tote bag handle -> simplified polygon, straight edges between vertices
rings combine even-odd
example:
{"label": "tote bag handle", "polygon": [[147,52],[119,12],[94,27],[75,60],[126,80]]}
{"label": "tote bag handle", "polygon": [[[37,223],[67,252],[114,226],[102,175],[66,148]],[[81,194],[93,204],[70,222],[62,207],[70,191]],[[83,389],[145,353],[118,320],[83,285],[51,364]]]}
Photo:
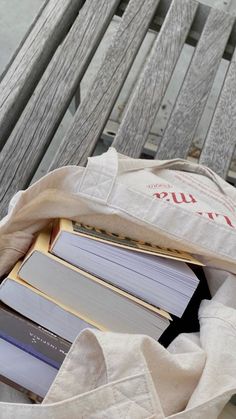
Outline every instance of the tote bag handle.
{"label": "tote bag handle", "polygon": [[165,169],[169,169],[197,173],[206,177],[215,183],[222,193],[226,195],[225,188],[225,181],[222,179],[210,169],[204,166],[181,159],[165,160],[157,160],[135,159],[116,153],[118,152],[111,146],[108,151],[102,155],[88,158],[88,162],[83,174],[78,191],[82,195],[92,197],[101,202],[107,202],[112,191],[113,187],[118,175],[132,171],[148,169],[152,169],[155,171],[159,171]]}

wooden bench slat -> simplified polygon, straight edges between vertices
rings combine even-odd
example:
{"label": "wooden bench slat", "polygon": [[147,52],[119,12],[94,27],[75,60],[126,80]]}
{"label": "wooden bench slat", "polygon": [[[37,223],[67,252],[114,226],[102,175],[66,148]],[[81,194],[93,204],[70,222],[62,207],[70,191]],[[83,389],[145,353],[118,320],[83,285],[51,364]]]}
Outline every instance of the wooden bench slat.
{"label": "wooden bench slat", "polygon": [[44,2],[39,9],[38,12],[31,23],[28,27],[20,42],[14,51],[9,60],[6,64],[3,71],[0,76],[0,82],[1,82],[9,70],[10,68],[17,56],[23,46],[37,22],[40,18],[44,10],[47,6],[48,4],[48,0],[44,0]]}
{"label": "wooden bench slat", "polygon": [[1,184],[0,197],[0,208],[4,208],[12,195],[19,189],[24,188],[29,182],[56,130],[90,61],[91,57],[100,41],[117,7],[119,0],[101,0],[98,5],[97,0],[87,0],[62,45],[58,49],[37,86],[33,95],[26,106],[0,155],[0,165],[1,169],[0,180]]}
{"label": "wooden bench slat", "polygon": [[154,44],[151,53],[138,82],[134,92],[129,102],[119,129],[115,139],[112,145],[120,152],[135,157],[139,157],[154,121],[171,76],[191,25],[198,5],[195,1],[183,0],[174,0],[169,10],[159,35]]}
{"label": "wooden bench slat", "polygon": [[0,86],[0,149],[6,140],[39,79],[46,67],[51,57],[73,22],[77,15],[80,7],[81,1],[73,0],[50,0],[46,6],[42,8],[38,17],[31,31],[19,50],[2,80]]}
{"label": "wooden bench slat", "polygon": [[218,174],[224,178],[226,178],[235,147],[236,123],[236,54],[234,54],[234,59],[229,66],[224,84],[220,96],[204,146],[200,158],[200,163],[206,165],[212,169]]}
{"label": "wooden bench slat", "polygon": [[117,97],[142,41],[148,29],[149,24],[156,10],[159,0],[131,0],[124,14],[101,67],[98,72],[97,77],[86,97],[81,103],[75,116],[74,121],[65,138],[51,167],[52,168],[68,164],[85,164],[88,157],[92,152],[108,118]]}
{"label": "wooden bench slat", "polygon": [[210,13],[207,19],[202,35],[196,48],[188,71],[179,94],[175,105],[156,156],[159,159],[169,159],[177,157],[186,158],[188,154],[195,132],[206,104],[207,99],[209,94],[226,45],[235,20],[233,16],[228,15],[221,11],[216,9],[211,9]]}

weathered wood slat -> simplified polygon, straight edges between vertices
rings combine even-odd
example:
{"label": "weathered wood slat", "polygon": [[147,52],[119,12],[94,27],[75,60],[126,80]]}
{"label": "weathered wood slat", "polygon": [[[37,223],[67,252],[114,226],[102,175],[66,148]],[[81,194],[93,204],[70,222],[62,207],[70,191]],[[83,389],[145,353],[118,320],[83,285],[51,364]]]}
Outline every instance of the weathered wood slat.
{"label": "weathered wood slat", "polygon": [[40,18],[45,8],[48,4],[48,0],[44,0],[44,2],[41,6],[32,22],[31,23],[28,27],[20,42],[17,47],[14,51],[10,58],[11,59],[7,62],[5,67],[3,71],[0,76],[0,83],[10,68],[17,56],[22,47],[26,41],[28,37],[33,29],[37,22]]}
{"label": "weathered wood slat", "polygon": [[26,106],[0,155],[0,165],[1,169],[0,178],[1,187],[0,192],[0,207],[4,213],[6,205],[10,198],[17,190],[25,187],[30,180],[55,132],[71,100],[96,48],[100,41],[115,11],[119,0],[101,0],[98,4],[97,0],[87,0],[81,10],[63,43],[59,47],[36,88],[32,97]]}
{"label": "weathered wood slat", "polygon": [[159,148],[156,157],[160,159],[169,159],[177,157],[186,158],[188,154],[195,132],[203,111],[209,94],[228,39],[234,23],[234,17],[216,9],[211,9],[210,13],[206,22],[202,35],[196,48],[189,68],[179,94]]}
{"label": "weathered wood slat", "polygon": [[174,68],[197,9],[197,4],[195,1],[183,0],[175,0],[170,8],[160,33],[154,44],[148,60],[141,75],[134,92],[129,102],[119,129],[115,139],[112,145],[120,152],[135,157],[139,157],[147,138],[164,95]]}
{"label": "weathered wood slat", "polygon": [[[206,4],[200,2],[198,8],[192,27],[188,34],[187,39],[187,43],[194,45],[196,45],[196,43],[199,39],[204,27],[206,19],[209,13],[210,7]],[[157,12],[154,17],[152,21],[150,26],[153,30],[158,31],[163,23],[165,17],[166,11],[170,5],[172,0],[160,0]],[[236,42],[236,25],[235,24],[232,31],[225,50],[224,58],[228,59],[232,56]],[[227,11],[229,8],[229,4],[227,1],[219,0],[221,4],[220,8],[212,2],[212,7]],[[119,6],[117,13],[118,15],[122,14],[129,0],[122,0]]]}
{"label": "weathered wood slat", "polygon": [[75,116],[74,121],[65,138],[64,142],[60,148],[51,168],[55,168],[67,164],[85,164],[89,155],[91,154],[102,131],[125,79],[147,30],[150,22],[155,12],[159,0],[131,0],[125,12],[118,28],[115,36],[112,41],[96,79],[86,97],[81,103],[79,108]]}
{"label": "weathered wood slat", "polygon": [[200,163],[209,167],[224,178],[226,178],[230,163],[236,144],[235,137],[236,139],[236,54],[234,54],[234,58],[228,69],[226,77],[221,93],[211,124],[200,158]]}
{"label": "weathered wood slat", "polygon": [[0,148],[1,148],[18,118],[29,97],[57,47],[63,39],[79,11],[81,0],[50,0],[46,6],[42,8],[29,35],[25,40],[12,63],[1,82],[0,87],[0,130],[1,134],[0,141]]}

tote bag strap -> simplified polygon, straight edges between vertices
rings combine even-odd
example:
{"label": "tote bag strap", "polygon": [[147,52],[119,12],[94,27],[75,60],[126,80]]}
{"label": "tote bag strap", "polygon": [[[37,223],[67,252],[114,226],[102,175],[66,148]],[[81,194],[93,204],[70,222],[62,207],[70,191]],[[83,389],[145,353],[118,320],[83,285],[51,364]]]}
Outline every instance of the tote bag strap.
{"label": "tote bag strap", "polygon": [[[0,418],[35,419],[53,418],[57,419],[98,418],[103,418],[121,419],[130,417],[144,419],[164,419],[163,411],[144,357],[140,349],[141,343],[141,337],[134,337],[129,335],[115,334],[104,334],[98,331],[87,329],[75,340],[42,405],[35,405],[11,403],[0,403]],[[130,355],[135,351],[135,356]]]}
{"label": "tote bag strap", "polygon": [[88,158],[88,162],[83,174],[78,190],[79,194],[83,196],[90,197],[101,202],[107,202],[118,174],[118,156],[116,151],[114,148],[110,148],[107,152],[99,156]]}
{"label": "tote bag strap", "polygon": [[200,174],[208,178],[215,183],[222,193],[226,195],[226,182],[222,179],[210,169],[204,166],[181,159],[165,160],[157,160],[135,159],[119,154],[116,151],[113,147],[110,147],[108,151],[102,155],[89,158],[80,183],[78,191],[81,195],[92,197],[98,201],[106,203],[108,200],[118,175],[133,171],[147,169],[153,169],[153,171],[159,171],[165,169],[184,171]]}

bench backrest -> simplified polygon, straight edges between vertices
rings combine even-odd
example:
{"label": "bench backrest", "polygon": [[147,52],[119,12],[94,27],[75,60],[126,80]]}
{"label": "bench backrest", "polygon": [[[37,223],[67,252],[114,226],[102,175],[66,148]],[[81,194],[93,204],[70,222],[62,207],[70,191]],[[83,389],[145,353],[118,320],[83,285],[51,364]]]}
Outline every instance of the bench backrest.
{"label": "bench backrest", "polygon": [[234,18],[222,11],[204,6],[193,0],[131,0],[123,2],[119,0],[50,0],[44,6],[2,78],[0,86],[0,216],[5,215],[8,203],[12,195],[29,184],[55,133],[114,14],[121,14],[121,20],[94,82],[81,102],[69,128],[51,164],[50,169],[69,164],[85,164],[88,156],[92,154],[107,122],[110,114],[142,42],[150,26],[159,31],[136,83],[128,104],[123,113],[121,123],[113,143],[118,151],[134,157],[140,157],[185,42],[194,44],[195,50],[160,144],[156,151],[156,158],[166,159],[177,157],[187,157],[223,55],[230,61],[223,86],[199,160],[213,169],[222,176],[226,177],[235,147],[236,117],[236,56],[233,52],[235,41]]}

